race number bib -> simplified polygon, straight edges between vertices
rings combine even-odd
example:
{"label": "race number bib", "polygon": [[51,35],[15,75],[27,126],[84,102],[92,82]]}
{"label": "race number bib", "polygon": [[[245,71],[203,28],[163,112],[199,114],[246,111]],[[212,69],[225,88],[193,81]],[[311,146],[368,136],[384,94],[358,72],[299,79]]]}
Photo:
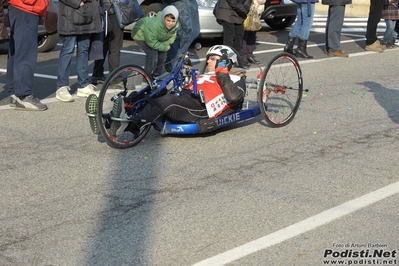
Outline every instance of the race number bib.
{"label": "race number bib", "polygon": [[220,94],[206,103],[206,107],[208,115],[211,118],[215,117],[215,115],[224,110],[227,104],[227,102],[222,92],[221,94]]}

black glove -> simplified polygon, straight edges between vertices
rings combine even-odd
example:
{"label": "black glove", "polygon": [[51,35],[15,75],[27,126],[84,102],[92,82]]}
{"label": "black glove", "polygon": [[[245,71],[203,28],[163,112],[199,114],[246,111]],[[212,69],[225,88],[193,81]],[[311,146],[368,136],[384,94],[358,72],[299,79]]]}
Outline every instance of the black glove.
{"label": "black glove", "polygon": [[232,65],[230,58],[229,60],[228,57],[227,50],[223,49],[221,50],[222,54],[221,58],[216,62],[216,67],[222,67],[231,68],[231,64]]}

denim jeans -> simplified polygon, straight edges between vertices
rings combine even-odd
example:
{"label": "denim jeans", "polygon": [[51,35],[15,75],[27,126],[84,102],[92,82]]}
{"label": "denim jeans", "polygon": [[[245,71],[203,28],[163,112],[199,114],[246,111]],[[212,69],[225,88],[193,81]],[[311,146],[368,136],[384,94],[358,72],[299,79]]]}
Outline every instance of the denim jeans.
{"label": "denim jeans", "polygon": [[310,11],[308,8],[308,3],[303,3],[305,4],[297,4],[297,19],[291,30],[289,34],[290,37],[298,37],[303,40],[308,40],[310,32],[311,27],[312,27],[315,9],[315,4],[313,3],[309,4],[310,7]]}
{"label": "denim jeans", "polygon": [[17,96],[27,96],[32,94],[32,90],[34,75],[34,70],[37,62],[38,50],[36,41],[38,37],[38,30],[39,16],[26,12],[9,5],[8,8],[8,12],[10,27],[10,36],[8,54],[6,80],[6,87],[11,94],[15,94]]}
{"label": "denim jeans", "polygon": [[392,43],[394,42],[395,37],[397,34],[395,35],[395,28],[396,20],[391,20],[385,19],[386,25],[386,29],[384,35],[384,40],[387,44],[387,42]]}
{"label": "denim jeans", "polygon": [[75,49],[75,43],[77,48],[76,63],[77,72],[78,80],[78,88],[83,88],[89,84],[88,68],[90,41],[91,34],[83,34],[81,35],[65,35],[61,37],[63,37],[62,46],[59,57],[58,69],[57,84],[57,88],[64,86],[69,86],[69,82],[70,66]]}
{"label": "denim jeans", "polygon": [[[172,44],[170,49],[167,53],[167,63],[175,59],[182,54],[186,53],[191,44],[198,36],[200,32],[199,16],[198,11],[198,5],[196,0],[182,0],[171,3],[176,7],[179,12],[178,20],[180,25],[177,32],[177,36],[175,42]],[[164,1],[165,7],[167,5]]]}

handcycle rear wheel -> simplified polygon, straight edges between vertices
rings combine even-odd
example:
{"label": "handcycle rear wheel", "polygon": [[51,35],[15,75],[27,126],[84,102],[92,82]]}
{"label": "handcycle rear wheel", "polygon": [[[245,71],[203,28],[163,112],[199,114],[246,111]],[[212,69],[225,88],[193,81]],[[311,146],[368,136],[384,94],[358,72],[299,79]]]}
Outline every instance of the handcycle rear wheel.
{"label": "handcycle rear wheel", "polygon": [[[144,93],[136,93],[146,88],[151,91],[152,78],[141,67],[131,64],[127,64],[118,67],[107,77],[101,89],[98,100],[97,116],[97,122],[100,128],[102,135],[109,146],[121,149],[132,147],[139,143],[144,138],[151,128],[151,124],[144,125],[139,129],[136,128],[132,131],[130,122],[121,122],[115,119],[115,110],[113,111],[115,100],[119,97],[123,97],[124,101],[124,107],[125,113],[124,117],[117,117],[116,119],[123,119],[132,114],[140,111],[145,106],[145,100],[143,99]],[[116,136],[112,132],[112,123],[129,123],[124,131]],[[144,104],[136,104],[141,102]]]}
{"label": "handcycle rear wheel", "polygon": [[290,123],[298,110],[301,101],[303,89],[302,73],[297,59],[289,53],[280,53],[273,58],[264,69],[262,77],[259,84],[257,98],[261,113],[262,113],[267,123],[272,127],[281,127]]}

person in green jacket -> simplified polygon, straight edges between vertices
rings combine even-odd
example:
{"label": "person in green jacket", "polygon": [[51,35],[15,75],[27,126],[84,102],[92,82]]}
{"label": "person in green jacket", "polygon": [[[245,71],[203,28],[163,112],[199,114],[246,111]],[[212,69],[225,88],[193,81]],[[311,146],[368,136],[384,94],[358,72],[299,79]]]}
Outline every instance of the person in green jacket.
{"label": "person in green jacket", "polygon": [[139,20],[132,29],[131,36],[142,49],[145,53],[145,66],[144,68],[146,72],[154,77],[164,73],[164,65],[166,60],[167,52],[170,48],[170,45],[175,41],[178,27],[179,27],[178,19],[179,11],[172,5],[166,7],[154,17],[146,17]]}

